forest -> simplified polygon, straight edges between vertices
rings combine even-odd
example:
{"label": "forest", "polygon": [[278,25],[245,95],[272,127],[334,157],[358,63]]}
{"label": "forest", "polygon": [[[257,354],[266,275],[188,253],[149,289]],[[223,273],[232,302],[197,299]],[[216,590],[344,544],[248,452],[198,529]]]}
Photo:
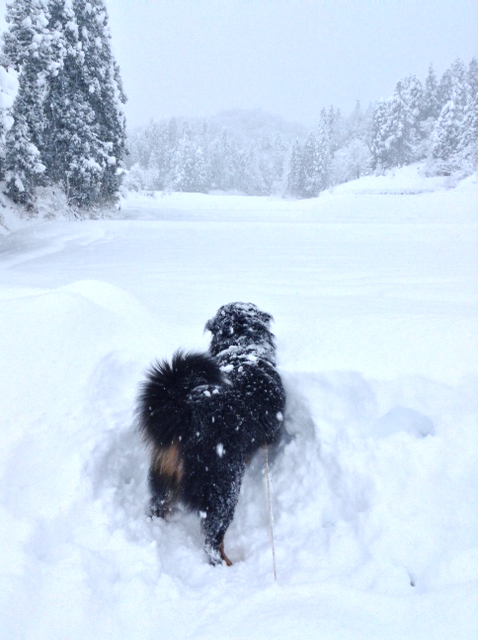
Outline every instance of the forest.
{"label": "forest", "polygon": [[150,123],[127,134],[123,105],[126,101],[119,70],[112,51],[107,12],[103,0],[84,2],[80,0],[17,0],[7,4],[7,29],[3,35],[0,59],[0,177],[3,193],[12,201],[34,211],[36,201],[45,189],[60,188],[68,205],[81,209],[108,207],[116,202],[120,188],[137,191],[220,192],[312,198],[330,187],[367,175],[421,161],[427,175],[468,176],[478,165],[478,61],[474,58],[467,64],[457,58],[439,79],[431,65],[423,81],[412,75],[397,81],[392,96],[363,108],[358,100],[352,113],[344,115],[334,106],[323,108],[312,131],[258,110],[224,112],[213,118],[178,118]]}
{"label": "forest", "polygon": [[324,108],[318,116],[318,125],[313,131],[301,130],[260,111],[231,112],[206,120],[190,120],[173,118],[165,122],[154,122],[132,133],[129,138],[129,175],[126,184],[135,189],[182,191],[187,192],[236,191],[251,195],[269,195],[273,193],[304,198],[315,197],[326,188],[370,174],[424,160],[428,175],[453,175],[463,177],[472,173],[477,164],[478,116],[478,63],[475,58],[467,65],[457,58],[438,80],[432,65],[424,82],[411,75],[397,82],[392,96],[362,109],[359,100],[351,114],[345,116],[335,107]]}

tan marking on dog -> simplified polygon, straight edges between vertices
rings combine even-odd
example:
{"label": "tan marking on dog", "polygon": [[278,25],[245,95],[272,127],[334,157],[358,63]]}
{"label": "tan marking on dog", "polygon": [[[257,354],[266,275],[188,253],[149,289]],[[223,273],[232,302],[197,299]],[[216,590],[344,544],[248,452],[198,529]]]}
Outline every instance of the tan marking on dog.
{"label": "tan marking on dog", "polygon": [[223,540],[220,545],[219,549],[222,560],[226,563],[227,566],[232,566],[233,564],[227,556],[224,550],[224,540]]}
{"label": "tan marking on dog", "polygon": [[156,452],[155,467],[155,471],[160,474],[168,476],[175,480],[178,485],[182,481],[184,474],[184,464],[181,458],[178,442],[173,442],[171,446],[163,448]]}

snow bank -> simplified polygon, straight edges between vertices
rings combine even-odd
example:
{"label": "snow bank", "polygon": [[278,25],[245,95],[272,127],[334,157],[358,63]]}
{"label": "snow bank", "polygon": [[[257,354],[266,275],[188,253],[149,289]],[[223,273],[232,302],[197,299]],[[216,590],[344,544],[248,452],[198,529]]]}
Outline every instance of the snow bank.
{"label": "snow bank", "polygon": [[66,195],[59,189],[55,187],[38,187],[36,191],[37,195],[34,212],[26,212],[24,206],[16,205],[8,198],[4,194],[5,183],[0,182],[0,237],[21,229],[36,226],[47,221],[72,221],[84,219],[95,219],[110,218],[116,215],[116,209],[112,208],[98,209],[83,211],[68,205]]}
{"label": "snow bank", "polygon": [[449,177],[439,176],[431,176],[427,175],[425,166],[421,163],[417,163],[403,167],[388,170],[382,175],[371,175],[336,186],[333,191],[338,194],[358,194],[363,195],[367,194],[408,195],[414,195],[424,193],[434,192],[438,190],[448,189],[456,186],[457,180]]}
{"label": "snow bank", "polygon": [[253,221],[259,215],[266,221],[290,221],[291,217],[297,222],[317,222],[369,224],[381,222],[385,224],[419,222],[443,223],[468,222],[475,224],[477,216],[478,178],[476,174],[456,183],[445,177],[428,177],[420,163],[409,166],[392,170],[381,176],[368,176],[342,184],[320,194],[318,198],[295,200],[277,196],[262,197],[232,194],[220,195],[157,192],[146,194],[127,192],[122,199],[123,213],[136,219],[189,220],[225,220],[242,220]]}
{"label": "snow bank", "polygon": [[[468,187],[410,196],[329,194],[308,205],[280,200],[231,197],[174,196],[126,203],[123,220],[48,223],[18,231],[0,241],[0,382],[2,446],[0,450],[0,597],[1,637],[10,639],[92,638],[220,638],[471,639],[477,631],[478,524],[476,463],[478,451],[476,232]],[[280,370],[287,390],[286,438],[270,453],[278,583],[273,580],[262,454],[257,455],[248,470],[225,546],[235,566],[212,568],[206,563],[198,518],[181,512],[169,523],[147,520],[146,453],[132,426],[134,400],[139,380],[152,359],[170,355],[176,347],[205,348],[204,323],[224,301],[250,299],[274,314]]]}

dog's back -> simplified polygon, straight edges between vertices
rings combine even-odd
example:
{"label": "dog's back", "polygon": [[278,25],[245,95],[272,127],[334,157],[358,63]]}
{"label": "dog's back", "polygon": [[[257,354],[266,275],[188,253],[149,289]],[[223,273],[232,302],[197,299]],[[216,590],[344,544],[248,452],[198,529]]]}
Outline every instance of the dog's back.
{"label": "dog's back", "polygon": [[205,326],[213,334],[209,351],[230,381],[232,401],[238,414],[243,416],[245,427],[242,431],[244,446],[249,454],[265,443],[271,443],[277,438],[282,425],[285,402],[285,394],[281,379],[275,367],[275,346],[274,337],[270,329],[271,315],[262,311],[253,303],[230,303],[221,307],[216,314]]}

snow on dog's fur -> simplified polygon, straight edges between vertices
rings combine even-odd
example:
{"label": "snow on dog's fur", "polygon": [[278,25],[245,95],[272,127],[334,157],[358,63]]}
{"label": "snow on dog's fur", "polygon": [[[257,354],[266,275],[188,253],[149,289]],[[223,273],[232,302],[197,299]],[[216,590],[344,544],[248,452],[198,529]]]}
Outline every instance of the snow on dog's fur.
{"label": "snow on dog's fur", "polygon": [[221,307],[205,327],[213,334],[208,354],[175,352],[171,362],[162,361],[151,367],[141,388],[137,408],[138,427],[151,447],[149,478],[152,516],[166,517],[178,502],[199,513],[202,519],[206,551],[212,564],[222,562],[231,564],[224,551],[224,535],[233,518],[247,461],[258,448],[277,439],[282,425],[285,395],[280,377],[275,367],[274,337],[269,328],[272,317],[251,303],[231,303]]}

